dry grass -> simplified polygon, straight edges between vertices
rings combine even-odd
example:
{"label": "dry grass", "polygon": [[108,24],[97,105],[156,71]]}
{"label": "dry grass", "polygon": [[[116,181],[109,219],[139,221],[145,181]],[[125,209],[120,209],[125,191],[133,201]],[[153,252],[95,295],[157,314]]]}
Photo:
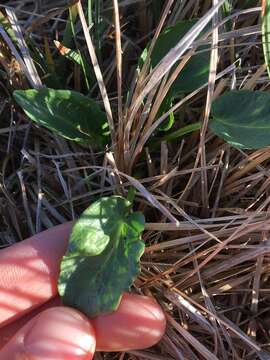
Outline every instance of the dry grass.
{"label": "dry grass", "polygon": [[[42,230],[77,217],[86,206],[99,196],[115,193],[126,194],[130,185],[137,187],[136,206],[145,213],[147,223],[144,235],[146,250],[142,263],[142,272],[135,285],[136,292],[155,296],[166,311],[168,322],[167,332],[161,342],[152,349],[121,354],[97,354],[95,359],[151,359],[155,360],[188,359],[230,359],[261,360],[270,359],[270,269],[269,256],[270,206],[269,179],[270,150],[242,151],[231,147],[212,135],[207,127],[212,100],[227,88],[268,89],[269,83],[262,55],[259,3],[253,2],[255,7],[240,10],[241,1],[234,1],[234,10],[231,16],[232,30],[226,30],[216,12],[210,11],[219,1],[165,1],[159,25],[151,10],[154,3],[161,8],[162,1],[115,1],[103,0],[104,9],[114,9],[115,32],[107,10],[108,26],[103,41],[108,43],[107,56],[95,68],[102,97],[94,86],[93,94],[105,101],[105,107],[113,134],[113,147],[104,153],[60,139],[48,131],[33,126],[12,102],[11,88],[26,86],[29,69],[22,68],[17,57],[12,56],[6,42],[0,39],[0,111],[1,115],[0,144],[0,224],[1,244],[5,246]],[[195,51],[197,30],[170,52],[155,69],[151,70],[147,61],[140,74],[136,74],[134,62],[150,36],[155,40],[164,24],[172,24],[178,19],[196,16],[207,16],[213,25],[205,42],[211,47],[211,71],[208,83],[174,105],[173,110],[179,118],[180,126],[202,120],[203,125],[200,133],[196,132],[173,142],[162,141],[158,148],[153,148],[146,142],[166,116],[158,119],[158,109],[172,82]],[[63,30],[66,14],[63,10],[66,2],[58,0],[53,10],[50,1],[13,1],[6,2],[14,11],[24,32],[32,33],[32,40],[41,46],[48,37],[52,53],[56,51],[52,42]],[[88,54],[83,34],[87,31],[80,12],[84,32],[77,26],[81,50]],[[70,73],[69,87],[80,87],[75,66]],[[86,38],[92,60],[96,61],[91,39]],[[168,70],[181,57],[180,65],[168,76]],[[132,88],[128,100],[124,103],[122,95]],[[242,67],[238,68],[236,54],[240,55]],[[112,49],[116,39],[117,57]]]}

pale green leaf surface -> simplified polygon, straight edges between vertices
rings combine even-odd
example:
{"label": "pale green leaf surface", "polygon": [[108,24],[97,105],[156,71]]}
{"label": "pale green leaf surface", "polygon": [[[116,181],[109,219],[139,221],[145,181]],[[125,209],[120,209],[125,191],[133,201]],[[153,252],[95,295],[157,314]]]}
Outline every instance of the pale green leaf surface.
{"label": "pale green leaf surface", "polygon": [[58,284],[58,289],[64,304],[77,308],[91,317],[116,310],[120,302],[123,292],[129,288],[140,271],[140,265],[139,260],[144,251],[144,244],[139,237],[144,228],[144,216],[140,213],[131,213],[130,204],[126,199],[118,196],[113,196],[108,198],[103,198],[92,204],[82,215],[73,228],[70,239],[67,254],[62,258],[61,269]]}

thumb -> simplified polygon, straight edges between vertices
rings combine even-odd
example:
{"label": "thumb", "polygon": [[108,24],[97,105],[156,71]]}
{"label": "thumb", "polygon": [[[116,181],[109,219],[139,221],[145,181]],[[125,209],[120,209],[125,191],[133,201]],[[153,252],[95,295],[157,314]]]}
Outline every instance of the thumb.
{"label": "thumb", "polygon": [[14,335],[12,339],[3,347],[0,353],[0,360],[91,360],[94,354],[96,342],[95,337],[94,330],[88,319],[76,310],[66,307],[55,307],[44,311],[35,317]]}

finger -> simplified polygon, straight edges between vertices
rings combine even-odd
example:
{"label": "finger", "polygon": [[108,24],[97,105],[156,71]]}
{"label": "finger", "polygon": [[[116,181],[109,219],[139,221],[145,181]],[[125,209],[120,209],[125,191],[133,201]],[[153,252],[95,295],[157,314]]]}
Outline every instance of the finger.
{"label": "finger", "polygon": [[92,360],[95,349],[95,334],[93,328],[88,319],[77,311],[73,309],[65,307],[58,307],[45,310],[34,318],[20,330],[0,352],[0,360],[13,360],[17,359],[28,360]]}
{"label": "finger", "polygon": [[66,223],[36,235],[28,239],[0,251],[0,273],[5,275],[0,277],[0,327],[7,324],[21,316],[55,296],[57,292],[57,280],[59,272],[59,265],[62,257],[66,250],[68,239],[72,225],[72,223]]}
{"label": "finger", "polygon": [[[153,298],[132,294],[125,293],[122,298],[120,305],[117,311],[111,314],[101,316],[90,320],[93,326],[97,337],[97,349],[100,351],[119,351],[139,349],[151,347],[159,341],[165,332],[166,322],[164,313],[159,305]],[[2,341],[2,345],[21,327],[28,321],[32,313],[1,329],[0,330],[0,350]],[[43,307],[47,306],[60,305],[60,299],[56,298],[53,302],[51,301],[43,305]]]}
{"label": "finger", "polygon": [[103,315],[91,320],[95,330],[97,342],[97,351],[120,351],[149,348],[158,342],[164,334],[166,326],[166,321],[164,312],[154,298],[133,294],[124,294],[119,307],[115,312],[107,315]]}
{"label": "finger", "polygon": [[[72,224],[68,223],[44,232],[0,252],[0,272],[8,275],[0,278],[0,326],[7,324],[21,316],[45,302],[56,294],[57,290],[57,279],[59,271],[59,265],[66,248],[68,239]],[[159,340],[165,328],[165,320],[162,311],[157,303],[154,304],[159,315],[155,318],[149,307],[146,307],[142,315],[138,317],[136,313],[140,307],[140,303],[135,295],[125,295],[119,309],[121,317],[115,318],[118,312],[95,320],[97,329],[99,333],[100,348],[108,349],[108,351],[115,349],[126,349],[148,347]],[[106,327],[111,326],[113,321],[117,322],[117,326],[113,327],[113,335],[111,343],[102,340],[106,338]],[[143,341],[136,343],[133,337],[138,338],[141,330],[143,335],[145,328],[150,337],[144,336]],[[134,297],[134,303],[130,304],[128,309],[126,309],[124,300],[129,296]],[[122,329],[126,334],[127,341],[121,342],[119,338]],[[137,330],[132,333],[127,331],[130,329],[129,323],[134,324]],[[148,328],[152,324],[154,330]]]}
{"label": "finger", "polygon": [[61,298],[57,297],[50,300],[44,304],[35,309],[29,313],[25,315],[13,322],[1,328],[0,329],[0,351],[10,340],[15,334],[18,331],[33,318],[39,313],[43,311],[53,307],[60,306],[61,304]]}

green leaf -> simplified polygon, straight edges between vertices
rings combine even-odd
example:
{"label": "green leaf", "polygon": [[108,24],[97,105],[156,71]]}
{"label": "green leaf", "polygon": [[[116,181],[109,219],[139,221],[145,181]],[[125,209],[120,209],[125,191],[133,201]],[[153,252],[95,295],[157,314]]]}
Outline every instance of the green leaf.
{"label": "green leaf", "polygon": [[0,12],[0,25],[2,25],[12,40],[14,44],[17,44],[17,40],[18,40],[10,23],[6,15],[1,11]]}
{"label": "green leaf", "polygon": [[[184,93],[188,93],[193,91],[208,81],[209,71],[210,55],[209,51],[205,51],[192,56],[175,81],[170,90],[170,96],[174,97]],[[162,33],[160,35],[153,50],[151,58],[151,64],[154,68],[162,59],[180,40],[192,27],[198,20],[196,19],[191,20],[186,20],[178,22],[176,25],[168,28]],[[143,54],[144,60],[146,55],[146,50],[144,50]],[[202,50],[201,46],[198,50]]]}
{"label": "green leaf", "polygon": [[76,23],[76,19],[78,15],[78,9],[76,5],[76,4],[69,7],[69,15],[64,32],[63,37],[63,45],[67,47],[72,47],[74,43],[76,35],[75,27]]}
{"label": "green leaf", "polygon": [[69,60],[77,64],[81,67],[84,76],[84,80],[86,84],[86,87],[88,91],[90,90],[90,86],[89,81],[91,71],[89,65],[85,60],[79,49],[76,51],[66,47],[58,41],[55,40],[54,43],[58,50],[60,54]]}
{"label": "green leaf", "polygon": [[187,134],[192,133],[196,131],[200,130],[201,126],[201,122],[195,122],[197,123],[187,125],[179,129],[168,134],[164,136],[162,140],[171,141],[176,140],[181,137]]}
{"label": "green leaf", "polygon": [[38,124],[44,126],[67,139],[76,141],[84,144],[91,143],[95,143],[100,145],[104,144],[107,139],[108,131],[108,127],[105,113],[101,111],[98,105],[92,100],[75,91],[65,90],[56,90],[48,88],[41,89],[19,90],[14,91],[13,95],[16,101],[22,108],[29,118]]}
{"label": "green leaf", "polygon": [[[175,97],[183,96],[186,93],[190,93],[208,81],[210,61],[210,52],[205,50],[205,47],[200,46],[197,50],[199,53],[192,56],[182,70],[172,85],[161,105],[159,111],[158,116],[160,116],[168,111],[171,107]],[[179,21],[176,25],[169,27],[162,32],[158,38],[151,56],[151,67],[154,68],[181,39],[196,23],[198,19]],[[159,128],[158,130],[167,131],[171,128],[175,121],[173,112],[171,113],[167,120]],[[148,45],[141,54],[139,61],[139,68],[142,68],[147,56],[149,45]],[[171,69],[174,70],[178,64],[178,63]]]}
{"label": "green leaf", "polygon": [[[159,109],[158,116],[159,117],[168,112],[172,106],[173,99],[169,96],[166,96]],[[175,113],[171,112],[168,117],[168,118],[159,128],[159,130],[166,131],[170,130],[173,125],[175,120],[174,114]]]}
{"label": "green leaf", "polygon": [[[221,8],[222,18],[224,19],[228,17],[232,14],[233,8],[232,0],[225,0],[225,1]],[[226,31],[228,32],[232,30],[233,25],[233,21],[231,20],[227,20],[224,25]]]}
{"label": "green leaf", "polygon": [[267,92],[257,91],[241,90],[239,91],[231,91],[224,94],[214,101],[212,108],[212,115],[213,119],[210,122],[210,127],[213,132],[220,137],[236,148],[259,149],[270,145],[270,94]]}
{"label": "green leaf", "polygon": [[140,235],[144,229],[144,217],[140,212],[131,213],[131,202],[119,196],[104,197],[97,201],[85,210],[73,228],[69,242],[68,251],[62,260],[58,286],[59,293],[65,305],[74,307],[82,311],[91,317],[114,311],[118,308],[123,292],[129,288],[140,271],[140,265],[139,260],[144,251],[144,244],[141,240]]}
{"label": "green leaf", "polygon": [[262,8],[262,35],[263,49],[265,62],[267,67],[268,75],[270,78],[270,4],[269,0],[266,0],[261,3],[263,3]]}
{"label": "green leaf", "polygon": [[63,56],[77,64],[80,65],[82,64],[82,57],[80,52],[78,51],[73,50],[65,46],[58,41],[54,39],[54,43],[57,48],[62,56]]}

